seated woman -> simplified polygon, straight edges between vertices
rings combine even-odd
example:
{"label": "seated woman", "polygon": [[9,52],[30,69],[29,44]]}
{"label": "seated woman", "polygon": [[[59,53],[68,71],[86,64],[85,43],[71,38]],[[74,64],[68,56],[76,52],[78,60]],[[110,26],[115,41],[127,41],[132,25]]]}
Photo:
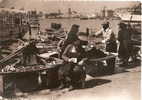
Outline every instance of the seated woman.
{"label": "seated woman", "polygon": [[68,45],[65,49],[63,53],[62,58],[64,61],[64,66],[62,66],[59,70],[59,79],[61,83],[61,86],[59,87],[60,89],[66,87],[64,86],[69,86],[69,90],[75,89],[74,88],[78,83],[82,83],[78,85],[81,85],[83,88],[85,78],[86,78],[85,70],[84,70],[82,65],[83,63],[82,57],[83,59],[85,52],[84,54],[84,49],[83,49],[81,44],[81,40],[77,39],[77,40],[73,42],[74,43]]}

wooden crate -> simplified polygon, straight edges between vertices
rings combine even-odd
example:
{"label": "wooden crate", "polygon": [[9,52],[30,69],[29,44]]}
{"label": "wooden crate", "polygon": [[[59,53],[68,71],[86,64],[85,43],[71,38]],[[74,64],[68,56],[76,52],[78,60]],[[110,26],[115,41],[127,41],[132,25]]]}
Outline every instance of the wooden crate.
{"label": "wooden crate", "polygon": [[15,81],[15,75],[11,74],[6,74],[8,75],[4,74],[1,74],[0,77],[0,95],[4,97],[11,97],[15,96],[15,89],[16,85],[14,79]]}
{"label": "wooden crate", "polygon": [[37,89],[39,85],[38,82],[38,73],[36,72],[27,72],[23,73],[13,73],[9,74],[11,73],[0,74],[0,95],[4,97],[10,98],[15,96],[16,92],[16,90],[20,90],[22,92],[28,92],[33,91]]}

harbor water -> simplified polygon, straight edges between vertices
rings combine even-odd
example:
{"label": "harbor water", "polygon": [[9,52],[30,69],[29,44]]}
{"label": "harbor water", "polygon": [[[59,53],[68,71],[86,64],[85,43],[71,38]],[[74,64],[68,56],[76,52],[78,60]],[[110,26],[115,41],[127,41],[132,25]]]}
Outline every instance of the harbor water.
{"label": "harbor water", "polygon": [[[91,19],[87,20],[73,19],[41,19],[40,22],[41,27],[41,31],[45,31],[46,28],[49,29],[51,28],[51,23],[58,23],[62,24],[62,26],[67,32],[71,30],[70,29],[73,24],[77,24],[81,26],[80,27],[79,31],[82,32],[86,32],[86,28],[92,29],[90,30],[93,32],[94,32],[98,31],[101,27],[101,25],[104,20],[102,19],[103,20],[99,19]],[[111,20],[107,20],[110,22],[110,26],[113,30],[116,35],[118,32],[118,22],[119,24],[120,20],[115,20],[109,19]]]}

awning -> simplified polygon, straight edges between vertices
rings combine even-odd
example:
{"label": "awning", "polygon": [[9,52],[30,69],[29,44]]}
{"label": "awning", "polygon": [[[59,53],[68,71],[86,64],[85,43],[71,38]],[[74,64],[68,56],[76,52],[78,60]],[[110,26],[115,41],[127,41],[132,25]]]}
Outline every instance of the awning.
{"label": "awning", "polygon": [[140,15],[124,15],[119,17],[121,17],[121,20],[126,21],[131,21],[134,22],[132,21],[137,22],[141,22],[142,16]]}

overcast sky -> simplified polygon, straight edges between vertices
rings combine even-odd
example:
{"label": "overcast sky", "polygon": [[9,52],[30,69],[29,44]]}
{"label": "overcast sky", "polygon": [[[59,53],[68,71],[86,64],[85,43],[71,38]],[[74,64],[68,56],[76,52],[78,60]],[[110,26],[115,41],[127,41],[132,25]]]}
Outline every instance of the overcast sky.
{"label": "overcast sky", "polygon": [[54,12],[58,10],[59,9],[63,10],[61,11],[63,12],[67,12],[68,8],[72,8],[72,10],[75,10],[81,12],[92,12],[101,10],[105,5],[107,8],[108,9],[122,8],[126,7],[130,7],[138,3],[137,1],[108,1],[88,0],[90,1],[84,0],[55,0],[57,1],[49,0],[0,0],[1,2],[1,6],[7,7],[9,8],[14,6],[15,8],[19,9],[23,7],[23,8],[28,9],[35,9],[43,11]]}

